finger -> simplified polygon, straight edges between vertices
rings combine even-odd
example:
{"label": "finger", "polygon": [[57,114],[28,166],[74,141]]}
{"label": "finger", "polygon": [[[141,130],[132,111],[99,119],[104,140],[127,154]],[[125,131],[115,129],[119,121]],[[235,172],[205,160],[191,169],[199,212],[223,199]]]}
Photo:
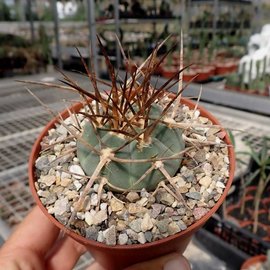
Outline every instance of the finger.
{"label": "finger", "polygon": [[104,268],[96,262],[94,262],[86,269],[89,270],[107,270]]}
{"label": "finger", "polygon": [[5,244],[1,250],[12,250],[20,248],[23,249],[28,249],[33,251],[43,256],[53,245],[59,233],[59,229],[46,217],[38,207],[35,207],[25,219],[17,228]]}
{"label": "finger", "polygon": [[6,250],[5,252],[1,252],[0,257],[0,269],[7,270],[16,270],[20,269],[27,270],[31,269],[40,270],[47,270],[44,268],[43,259],[36,253],[30,250],[26,249],[16,248],[18,249]]}
{"label": "finger", "polygon": [[174,253],[156,259],[141,263],[132,266],[125,269],[126,270],[146,270],[144,269],[151,270],[189,270],[191,269],[189,264],[187,260],[181,255]]}
{"label": "finger", "polygon": [[[59,239],[55,246],[53,248],[50,253],[46,259],[46,269],[51,270],[66,269],[64,270],[72,269],[82,254],[84,254],[86,251],[85,247],[78,243],[70,237],[64,236],[63,238]],[[58,267],[61,266],[60,268]]]}

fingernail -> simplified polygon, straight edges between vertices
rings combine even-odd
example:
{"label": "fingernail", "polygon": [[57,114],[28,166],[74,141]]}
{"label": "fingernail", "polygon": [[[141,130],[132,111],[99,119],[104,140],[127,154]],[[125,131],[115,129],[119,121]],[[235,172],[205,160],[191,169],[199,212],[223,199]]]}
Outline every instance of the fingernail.
{"label": "fingernail", "polygon": [[166,263],[164,266],[163,270],[186,270],[190,269],[188,263],[187,264],[186,260],[180,258],[178,259],[174,258],[176,259],[171,260],[167,262]]}

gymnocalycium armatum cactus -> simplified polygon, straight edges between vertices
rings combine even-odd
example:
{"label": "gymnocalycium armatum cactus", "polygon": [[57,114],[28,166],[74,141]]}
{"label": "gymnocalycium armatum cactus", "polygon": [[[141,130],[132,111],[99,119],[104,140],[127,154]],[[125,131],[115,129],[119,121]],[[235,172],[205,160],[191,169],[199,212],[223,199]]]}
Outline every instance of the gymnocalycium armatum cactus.
{"label": "gymnocalycium armatum cactus", "polygon": [[[114,157],[131,161],[127,163],[112,161],[102,168],[100,175],[106,178],[114,189],[123,190],[140,190],[144,188],[148,190],[152,190],[156,188],[159,182],[165,178],[159,170],[152,170],[147,174],[151,168],[153,158],[161,158],[169,157],[184,150],[184,142],[182,138],[182,130],[178,128],[169,128],[166,124],[158,123],[151,133],[146,135],[147,129],[143,132],[145,124],[147,120],[143,119],[145,110],[141,110],[141,113],[135,111],[134,115],[128,108],[126,114],[134,118],[132,122],[130,119],[130,125],[134,125],[133,129],[134,133],[127,135],[120,133],[110,131],[110,126],[108,123],[108,130],[102,129],[102,124],[96,126],[93,124],[87,123],[84,128],[82,138],[86,141],[99,152],[105,151],[114,152]],[[77,142],[77,155],[84,170],[89,176],[93,174],[100,160],[100,155],[92,150],[86,148],[82,142]],[[164,161],[164,167],[171,177],[175,175],[179,168],[181,160],[181,156],[177,159],[171,159]],[[162,108],[156,104],[150,107],[149,118],[154,119],[158,119],[162,112]],[[131,137],[141,133],[141,135],[129,143]],[[136,162],[136,160],[142,160],[143,158],[144,162]],[[124,120],[122,127],[127,123]],[[140,120],[143,122],[137,126]],[[132,128],[127,126],[127,130]],[[141,178],[144,174],[146,176]]]}
{"label": "gymnocalycium armatum cactus", "polygon": [[[78,113],[84,116],[84,126],[78,123],[79,127],[70,128],[61,117],[57,117],[62,125],[68,130],[69,134],[77,140],[77,156],[82,167],[87,176],[85,178],[87,182],[74,206],[74,209],[67,225],[71,224],[75,217],[77,212],[84,208],[84,202],[95,182],[99,182],[98,199],[99,203],[104,186],[114,191],[126,192],[132,190],[157,190],[161,186],[166,189],[176,198],[187,206],[173,179],[180,168],[183,154],[191,148],[186,148],[182,136],[182,123],[175,119],[181,94],[184,89],[182,85],[183,59],[183,47],[181,47],[179,71],[160,87],[153,87],[150,82],[153,74],[174,47],[161,57],[157,59],[157,52],[166,39],[154,49],[152,53],[141,66],[131,73],[129,79],[127,71],[124,79],[119,83],[114,69],[104,48],[98,37],[101,49],[105,57],[111,80],[110,84],[97,78],[93,68],[89,70],[83,58],[81,59],[95,92],[89,92],[82,88],[66,74],[62,73],[64,77],[62,81],[66,86],[50,83],[29,82],[31,83],[54,87],[79,93],[84,100],[82,108],[77,114],[72,114],[69,110],[71,117],[76,118]],[[169,95],[167,90],[179,82],[178,93],[174,95]],[[108,92],[100,90],[99,83],[109,88]],[[128,61],[120,44],[126,65]]]}
{"label": "gymnocalycium armatum cactus", "polygon": [[[177,72],[174,76],[159,89],[154,89],[150,84],[151,75],[167,55],[157,62],[156,55],[158,46],[153,52],[144,65],[144,73],[140,70],[135,71],[130,79],[127,79],[127,74],[123,83],[119,85],[117,84],[114,69],[104,48],[99,40],[101,48],[105,57],[112,81],[111,91],[105,96],[100,93],[93,78],[93,74],[88,71],[88,75],[92,81],[95,91],[95,96],[94,101],[89,103],[91,114],[84,113],[88,118],[89,121],[84,126],[80,140],[77,143],[77,155],[81,165],[87,175],[92,176],[88,184],[92,186],[94,179],[98,177],[105,179],[107,185],[114,190],[122,191],[147,189],[145,190],[154,190],[162,180],[174,177],[180,167],[182,156],[185,146],[182,136],[182,132],[181,128],[172,126],[174,120],[171,114],[174,114],[171,109],[172,105],[179,96],[181,91],[165,105],[159,102],[166,96],[166,92],[171,86],[172,80],[177,78],[182,71]],[[138,75],[142,75],[143,78],[141,84],[137,80]]]}

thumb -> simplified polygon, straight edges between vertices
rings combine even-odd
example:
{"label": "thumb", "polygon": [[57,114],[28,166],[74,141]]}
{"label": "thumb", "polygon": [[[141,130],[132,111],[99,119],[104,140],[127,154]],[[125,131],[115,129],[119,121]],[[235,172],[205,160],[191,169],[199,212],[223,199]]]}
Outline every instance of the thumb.
{"label": "thumb", "polygon": [[146,270],[144,269],[151,270],[191,270],[190,265],[186,258],[176,253],[173,253],[168,255],[164,256],[145,262],[136,264],[125,269],[126,270]]}

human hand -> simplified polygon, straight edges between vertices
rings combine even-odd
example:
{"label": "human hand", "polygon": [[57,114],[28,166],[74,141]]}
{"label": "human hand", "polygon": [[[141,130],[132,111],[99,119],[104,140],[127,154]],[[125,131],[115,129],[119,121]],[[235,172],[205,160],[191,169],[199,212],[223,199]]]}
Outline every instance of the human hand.
{"label": "human hand", "polygon": [[[38,207],[35,207],[10,237],[1,249],[0,252],[0,270],[68,270],[72,269],[82,254],[86,252],[85,247],[75,241],[71,238],[66,236],[58,238],[60,231],[41,211]],[[176,254],[171,254],[157,259],[132,266],[125,270],[190,270],[189,265],[185,258]],[[86,270],[106,270],[96,262],[95,262]]]}

